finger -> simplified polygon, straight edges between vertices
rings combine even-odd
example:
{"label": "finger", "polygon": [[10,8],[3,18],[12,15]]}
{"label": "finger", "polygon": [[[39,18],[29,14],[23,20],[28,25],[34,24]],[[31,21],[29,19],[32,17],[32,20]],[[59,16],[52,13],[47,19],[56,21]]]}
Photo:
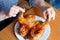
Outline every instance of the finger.
{"label": "finger", "polygon": [[50,9],[47,9],[48,17],[48,21],[52,20],[51,19],[51,14]]}
{"label": "finger", "polygon": [[17,9],[23,12],[25,12],[25,9],[20,8],[22,7],[17,6],[13,6],[12,8]]}
{"label": "finger", "polygon": [[51,11],[52,11],[52,18],[54,21],[55,17],[55,10],[54,12],[53,7]]}
{"label": "finger", "polygon": [[18,6],[17,6],[20,11],[25,12],[25,7],[24,9]]}
{"label": "finger", "polygon": [[20,8],[20,11],[25,12],[25,9]]}
{"label": "finger", "polygon": [[46,15],[46,11],[44,11],[43,14],[44,18],[47,19]]}
{"label": "finger", "polygon": [[55,20],[55,12],[53,15],[53,20]]}
{"label": "finger", "polygon": [[48,20],[48,11],[46,11],[46,17]]}

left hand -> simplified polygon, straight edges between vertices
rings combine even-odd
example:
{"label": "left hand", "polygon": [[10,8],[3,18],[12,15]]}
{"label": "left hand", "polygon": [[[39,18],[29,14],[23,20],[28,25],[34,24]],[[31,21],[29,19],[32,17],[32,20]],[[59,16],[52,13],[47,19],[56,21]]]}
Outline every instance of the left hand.
{"label": "left hand", "polygon": [[46,7],[42,9],[43,11],[43,15],[46,20],[51,21],[52,18],[54,21],[55,17],[55,12],[53,8],[51,7],[47,8],[49,7]]}
{"label": "left hand", "polygon": [[25,12],[25,9],[22,8],[18,6],[15,6],[11,7],[9,14],[10,17],[14,17],[20,12]]}

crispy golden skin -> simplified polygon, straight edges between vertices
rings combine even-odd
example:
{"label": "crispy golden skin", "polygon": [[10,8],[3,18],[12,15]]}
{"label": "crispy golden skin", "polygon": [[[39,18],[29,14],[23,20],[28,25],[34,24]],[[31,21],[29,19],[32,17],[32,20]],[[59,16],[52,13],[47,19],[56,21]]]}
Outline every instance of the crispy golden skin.
{"label": "crispy golden skin", "polygon": [[36,22],[34,28],[33,26],[27,36],[28,39],[29,37],[29,40],[38,40],[42,35],[48,24],[47,22],[40,24],[42,22],[38,23],[40,22]]}
{"label": "crispy golden skin", "polygon": [[38,40],[42,35],[47,26],[48,22],[47,21],[43,23],[40,21],[36,21],[35,19],[35,15],[28,15],[24,16],[23,13],[20,13],[19,18],[18,16],[18,21],[20,24],[19,30],[19,34],[25,38],[28,38],[30,40]]}
{"label": "crispy golden skin", "polygon": [[24,36],[22,37],[26,36],[29,30],[34,24],[35,20],[34,16],[29,15],[31,16],[28,15],[24,17],[23,14],[24,13],[20,13],[18,20],[21,25],[21,28],[19,30],[20,35]]}

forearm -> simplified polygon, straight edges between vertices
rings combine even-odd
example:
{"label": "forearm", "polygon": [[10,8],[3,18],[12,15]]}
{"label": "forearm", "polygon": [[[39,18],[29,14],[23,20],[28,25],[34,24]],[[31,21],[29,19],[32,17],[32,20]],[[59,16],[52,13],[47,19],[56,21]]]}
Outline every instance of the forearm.
{"label": "forearm", "polygon": [[43,7],[45,6],[44,0],[35,0],[34,6]]}
{"label": "forearm", "polygon": [[44,0],[36,0],[34,4],[34,6],[39,7],[43,10],[42,11],[46,10],[48,7],[46,7]]}
{"label": "forearm", "polygon": [[42,7],[40,8],[45,7],[45,5],[44,0],[29,0],[29,3],[31,7],[33,6]]}

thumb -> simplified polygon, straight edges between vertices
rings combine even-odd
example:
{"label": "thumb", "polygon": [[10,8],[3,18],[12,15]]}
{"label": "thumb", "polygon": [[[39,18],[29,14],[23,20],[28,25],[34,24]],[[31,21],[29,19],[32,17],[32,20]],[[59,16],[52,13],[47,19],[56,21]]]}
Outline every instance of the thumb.
{"label": "thumb", "polygon": [[25,12],[25,9],[22,9],[21,7],[19,8],[21,12]]}
{"label": "thumb", "polygon": [[43,14],[44,18],[47,19],[46,15],[46,11],[44,11]]}

